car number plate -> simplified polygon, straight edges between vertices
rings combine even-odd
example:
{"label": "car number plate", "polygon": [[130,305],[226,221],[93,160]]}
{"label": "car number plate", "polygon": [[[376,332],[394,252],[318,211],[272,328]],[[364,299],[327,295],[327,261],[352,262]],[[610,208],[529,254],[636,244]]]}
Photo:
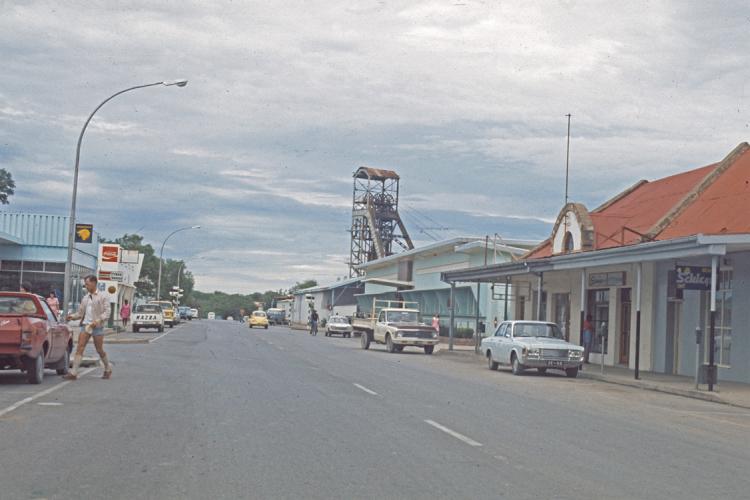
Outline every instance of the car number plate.
{"label": "car number plate", "polygon": [[563,365],[562,361],[547,361],[547,366],[552,367],[562,367]]}

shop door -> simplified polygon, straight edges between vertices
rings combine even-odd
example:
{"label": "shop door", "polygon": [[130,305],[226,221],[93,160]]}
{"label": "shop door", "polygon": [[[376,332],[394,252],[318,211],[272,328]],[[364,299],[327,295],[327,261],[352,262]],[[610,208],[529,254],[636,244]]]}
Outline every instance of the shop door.
{"label": "shop door", "polygon": [[681,328],[681,323],[682,301],[669,301],[667,304],[667,323],[665,347],[665,373],[672,374],[676,374],[678,370],[680,334]]}
{"label": "shop door", "polygon": [[619,363],[627,366],[629,362],[629,353],[631,322],[631,288],[625,288],[620,290],[620,323],[620,328],[619,335],[620,339],[619,344]]}
{"label": "shop door", "polygon": [[554,295],[554,322],[559,326],[563,333],[566,341],[569,340],[570,320],[570,295],[567,293],[558,293]]}

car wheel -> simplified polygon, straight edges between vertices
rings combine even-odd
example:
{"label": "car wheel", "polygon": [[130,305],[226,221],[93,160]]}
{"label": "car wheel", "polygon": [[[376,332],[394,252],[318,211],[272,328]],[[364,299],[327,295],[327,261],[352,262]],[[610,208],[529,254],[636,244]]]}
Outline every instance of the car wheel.
{"label": "car wheel", "polygon": [[392,338],[390,334],[389,333],[386,337],[386,347],[388,352],[391,353],[395,353],[396,351],[396,345],[393,343]]}
{"label": "car wheel", "polygon": [[134,327],[133,325],[132,330],[134,333],[138,333],[139,331],[139,327],[135,326]]}
{"label": "car wheel", "polygon": [[569,378],[576,378],[578,374],[579,369],[578,367],[575,367],[571,368],[565,369],[566,375]]}
{"label": "car wheel", "polygon": [[523,373],[524,367],[519,361],[516,355],[514,354],[513,353],[511,362],[512,366],[512,373],[515,375],[520,375]]}
{"label": "car wheel", "polygon": [[361,337],[361,345],[362,349],[366,350],[369,349],[370,343],[370,341],[369,336],[367,332],[361,332],[360,339]]}
{"label": "car wheel", "polygon": [[499,365],[499,363],[495,361],[493,361],[492,356],[490,351],[488,349],[487,353],[488,367],[491,370],[497,370]]}
{"label": "car wheel", "polygon": [[63,357],[57,365],[56,370],[57,375],[64,375],[69,372],[70,362],[70,351],[66,347]]}
{"label": "car wheel", "polygon": [[29,360],[27,379],[30,384],[39,384],[42,382],[44,375],[44,353],[40,352],[38,356],[32,360]]}
{"label": "car wheel", "polygon": [[265,327],[266,331],[268,329],[268,325],[266,325]]}
{"label": "car wheel", "polygon": [[161,325],[158,329],[158,332],[161,333],[164,331],[164,327],[162,326]]}
{"label": "car wheel", "polygon": [[540,375],[544,375],[546,374],[547,368],[538,368],[537,370]]}
{"label": "car wheel", "polygon": [[424,351],[426,355],[432,355],[434,351],[434,346],[432,345],[427,345],[429,346],[424,346]]}

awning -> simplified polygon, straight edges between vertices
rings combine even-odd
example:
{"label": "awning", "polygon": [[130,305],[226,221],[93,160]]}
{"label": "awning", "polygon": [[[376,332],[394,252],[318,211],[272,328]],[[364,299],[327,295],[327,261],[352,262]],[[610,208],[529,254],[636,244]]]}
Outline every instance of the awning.
{"label": "awning", "polygon": [[365,283],[369,283],[378,285],[394,287],[398,289],[410,289],[414,288],[413,282],[396,280],[383,278],[366,278],[362,280]]}

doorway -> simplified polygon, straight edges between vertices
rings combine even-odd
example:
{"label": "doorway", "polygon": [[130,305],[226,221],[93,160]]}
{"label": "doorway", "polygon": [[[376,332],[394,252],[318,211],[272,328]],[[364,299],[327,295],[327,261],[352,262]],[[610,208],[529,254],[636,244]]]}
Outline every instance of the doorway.
{"label": "doorway", "polygon": [[667,304],[667,322],[665,346],[665,364],[664,371],[668,374],[677,374],[679,363],[679,349],[681,325],[682,301],[676,300],[670,300]]}
{"label": "doorway", "polygon": [[631,328],[631,288],[622,288],[620,292],[619,315],[620,319],[619,324],[619,353],[618,362],[623,365],[629,365],[629,359],[630,334]]}
{"label": "doorway", "polygon": [[566,341],[569,341],[570,321],[570,293],[555,293],[553,297],[554,301],[554,321],[562,331]]}

